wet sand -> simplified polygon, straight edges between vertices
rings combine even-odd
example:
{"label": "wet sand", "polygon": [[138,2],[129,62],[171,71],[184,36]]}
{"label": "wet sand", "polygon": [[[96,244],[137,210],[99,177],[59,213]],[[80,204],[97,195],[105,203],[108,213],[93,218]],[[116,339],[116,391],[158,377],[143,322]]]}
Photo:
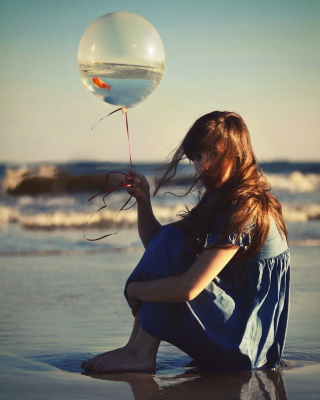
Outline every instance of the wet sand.
{"label": "wet sand", "polygon": [[0,298],[1,302],[0,319],[1,326],[0,339],[0,399],[137,399],[142,400],[160,397],[164,399],[291,399],[315,399],[319,397],[320,353],[319,327],[320,315],[318,282],[320,251],[318,247],[292,247],[292,280],[290,321],[284,357],[288,365],[276,371],[250,371],[227,374],[201,374],[191,362],[190,358],[168,344],[161,344],[155,375],[129,373],[88,376],[81,374],[80,362],[93,355],[122,345],[129,334],[132,322],[129,309],[123,296],[123,286],[128,275],[140,257],[142,253],[112,253],[89,255],[6,257],[0,257]]}
{"label": "wet sand", "polygon": [[288,399],[292,400],[317,399],[319,394],[319,383],[320,365],[314,365],[306,367],[284,370],[282,377],[278,376],[276,382],[270,379],[265,372],[253,373],[239,373],[232,376],[210,376],[193,378],[179,377],[171,378],[162,382],[151,375],[127,373],[119,374],[112,374],[94,379],[77,374],[65,372],[53,371],[49,373],[41,371],[9,371],[1,372],[1,399],[31,399],[35,400],[52,399],[58,400],[69,399],[98,399],[149,400],[158,398],[165,399],[182,399],[186,400],[203,399],[231,400],[240,399],[277,399],[281,400]]}
{"label": "wet sand", "polygon": [[186,400],[203,399],[231,400],[240,399],[273,399],[286,400],[317,399],[319,394],[319,384],[320,364],[276,371],[268,371],[244,372],[231,374],[220,374],[200,376],[193,374],[159,377],[148,374],[129,373],[97,375],[92,377],[58,370],[59,369],[32,371],[25,370],[7,371],[1,371],[0,379],[1,387],[0,399],[31,399],[35,400],[52,399],[123,399],[146,400],[158,398],[165,399],[182,399]]}

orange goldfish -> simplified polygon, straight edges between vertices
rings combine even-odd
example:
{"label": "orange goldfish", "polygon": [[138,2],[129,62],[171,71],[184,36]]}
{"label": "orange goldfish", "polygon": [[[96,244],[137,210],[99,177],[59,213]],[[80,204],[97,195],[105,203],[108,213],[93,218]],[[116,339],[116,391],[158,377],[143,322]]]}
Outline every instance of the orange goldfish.
{"label": "orange goldfish", "polygon": [[112,86],[113,85],[109,85],[104,82],[98,78],[94,77],[93,79],[92,77],[92,81],[95,86],[100,89],[105,89],[109,91]]}

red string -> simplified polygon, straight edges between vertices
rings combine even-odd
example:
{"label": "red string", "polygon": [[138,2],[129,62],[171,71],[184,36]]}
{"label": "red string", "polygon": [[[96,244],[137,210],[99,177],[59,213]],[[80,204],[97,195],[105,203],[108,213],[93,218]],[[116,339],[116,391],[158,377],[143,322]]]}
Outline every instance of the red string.
{"label": "red string", "polygon": [[132,158],[131,154],[130,137],[129,133],[128,120],[127,112],[125,109],[126,126],[127,138],[128,146],[128,150],[130,162],[130,168],[133,169]]}
{"label": "red string", "polygon": [[123,109],[121,108],[119,108],[111,112],[106,116],[100,119],[95,123],[91,129],[92,131],[98,123],[104,119],[117,112]]}
{"label": "red string", "polygon": [[[89,198],[88,201],[90,201],[99,196],[104,195],[102,199],[104,205],[97,210],[89,219],[86,224],[84,230],[84,236],[86,240],[91,241],[97,241],[107,237],[114,234],[118,234],[118,231],[113,233],[107,234],[95,239],[90,239],[86,237],[86,229],[91,219],[99,212],[103,209],[107,207],[105,202],[105,198],[116,190],[121,187],[129,187],[133,182],[134,184],[133,178],[129,175],[123,172],[117,171],[111,171],[107,173],[105,186],[103,190],[97,194]],[[96,125],[101,121],[111,115],[121,110],[125,110],[124,111],[126,122],[126,129],[128,145],[128,149],[130,162],[130,168],[133,169],[132,158],[131,154],[130,137],[129,130],[127,113],[126,109],[120,108],[110,113],[106,116],[97,121],[92,128],[92,131]],[[121,174],[125,177],[118,185],[111,189],[107,189],[109,181],[109,174]],[[128,210],[134,206],[136,203],[135,201],[130,207],[126,207],[132,198],[132,194],[121,207],[116,215],[116,219],[121,211]]]}

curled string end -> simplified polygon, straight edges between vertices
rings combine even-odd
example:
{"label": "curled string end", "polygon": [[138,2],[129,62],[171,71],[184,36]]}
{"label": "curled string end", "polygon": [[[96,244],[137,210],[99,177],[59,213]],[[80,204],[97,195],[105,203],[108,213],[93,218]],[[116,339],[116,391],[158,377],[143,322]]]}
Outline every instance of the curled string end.
{"label": "curled string end", "polygon": [[[89,219],[86,224],[84,228],[84,238],[88,241],[97,241],[107,237],[118,233],[119,231],[101,236],[101,237],[93,239],[86,238],[86,230],[88,226],[91,219],[98,213],[103,209],[105,209],[107,206],[105,202],[105,198],[116,190],[121,187],[126,187],[130,186],[133,181],[132,177],[124,172],[116,171],[111,171],[107,173],[106,180],[106,185],[104,190],[93,196],[87,201],[89,201],[103,194],[102,200],[103,204]],[[109,174],[120,174],[124,176],[124,179],[120,182],[114,187],[110,189],[107,188],[107,184],[109,180]],[[121,211],[130,209],[137,203],[135,202],[131,206],[127,207],[128,204],[132,198],[131,195],[128,200],[124,203],[118,212],[116,216],[117,221],[118,216]]]}
{"label": "curled string end", "polygon": [[[86,237],[86,230],[91,219],[95,215],[103,209],[106,208],[105,197],[109,195],[119,188],[122,187],[128,187],[134,182],[131,176],[123,172],[117,171],[109,171],[106,176],[106,180],[104,189],[97,194],[89,198],[88,201],[90,201],[98,196],[103,195],[102,201],[104,205],[96,212],[90,217],[85,226],[84,231],[84,238],[89,241],[97,241],[107,237],[111,235],[117,234],[119,231],[113,233],[107,234],[95,239],[90,239]],[[127,109],[126,107],[120,107],[110,113],[106,116],[102,118],[94,124],[91,130],[101,121],[111,115],[121,110],[121,112],[125,115],[126,127],[127,138],[128,144],[128,149],[130,161],[130,169],[133,170],[133,166],[131,153],[130,138],[128,122]],[[109,174],[120,174],[124,175],[124,179],[113,188],[108,190]],[[131,201],[132,196],[130,196],[128,200],[124,203],[118,212],[116,216],[116,221],[120,212],[124,210],[128,210],[136,205],[136,200],[131,206],[127,204]]]}
{"label": "curled string end", "polygon": [[91,130],[93,130],[98,123],[106,118],[111,115],[123,109],[121,108],[119,108],[111,112],[107,115],[104,117],[100,119],[92,126]]}

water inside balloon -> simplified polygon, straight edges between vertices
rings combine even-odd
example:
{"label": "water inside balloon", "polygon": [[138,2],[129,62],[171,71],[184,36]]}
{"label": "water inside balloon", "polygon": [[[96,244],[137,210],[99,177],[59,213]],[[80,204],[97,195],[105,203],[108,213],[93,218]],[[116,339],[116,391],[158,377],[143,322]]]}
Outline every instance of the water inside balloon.
{"label": "water inside balloon", "polygon": [[[129,107],[133,107],[141,102],[154,91],[160,82],[164,72],[164,68],[151,67],[145,66],[124,64],[102,63],[89,63],[79,63],[79,69],[82,80],[89,90],[99,98],[107,103],[118,106]],[[109,89],[97,87],[91,79],[97,78],[107,85],[111,85]]]}

